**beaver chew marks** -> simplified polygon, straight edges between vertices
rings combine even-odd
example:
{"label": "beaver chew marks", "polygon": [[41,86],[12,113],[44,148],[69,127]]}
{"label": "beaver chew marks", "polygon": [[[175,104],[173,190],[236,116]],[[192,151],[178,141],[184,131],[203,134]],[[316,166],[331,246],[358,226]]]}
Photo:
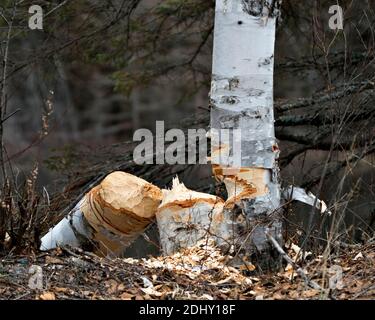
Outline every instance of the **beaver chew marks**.
{"label": "beaver chew marks", "polygon": [[217,165],[213,165],[213,173],[217,180],[224,182],[228,193],[228,198],[226,202],[226,206],[233,204],[242,199],[250,199],[266,195],[269,191],[267,184],[270,178],[271,173],[270,170],[261,168],[227,168]]}
{"label": "beaver chew marks", "polygon": [[163,190],[163,200],[159,207],[156,215],[162,248],[164,254],[168,255],[172,254],[182,248],[186,248],[194,245],[200,240],[206,238],[212,238],[216,240],[216,235],[223,236],[229,238],[226,232],[222,231],[229,229],[227,224],[230,220],[223,215],[223,211],[224,201],[220,198],[213,195],[192,191],[185,187],[176,177],[173,181],[173,185],[171,190]]}
{"label": "beaver chew marks", "polygon": [[106,177],[100,184],[87,193],[81,205],[81,210],[87,221],[94,230],[93,235],[94,241],[98,244],[97,253],[103,255],[112,255],[117,256],[136,239],[153,220],[157,209],[162,199],[162,191],[157,187],[140,178],[124,172],[113,172]]}

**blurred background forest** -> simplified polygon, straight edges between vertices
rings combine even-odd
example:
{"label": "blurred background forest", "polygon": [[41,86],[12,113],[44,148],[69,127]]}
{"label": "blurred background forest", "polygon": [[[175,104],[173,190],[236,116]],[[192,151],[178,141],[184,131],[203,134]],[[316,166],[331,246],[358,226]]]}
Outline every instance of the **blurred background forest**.
{"label": "blurred background forest", "polygon": [[[2,0],[0,5],[1,73],[1,136],[3,148],[2,203],[3,216],[0,220],[0,243],[10,220],[15,241],[22,242],[19,232],[31,229],[25,221],[42,221],[50,226],[80,195],[105,174],[116,169],[131,171],[164,188],[168,184],[176,172],[189,187],[210,192],[221,192],[212,179],[209,166],[149,166],[138,168],[130,163],[133,132],[140,127],[154,130],[156,120],[166,120],[166,126],[181,128],[190,126],[206,128],[209,123],[209,104],[214,6],[214,0],[116,0],[42,1]],[[313,241],[325,239],[335,225],[334,240],[344,236],[347,240],[363,241],[373,236],[375,226],[374,159],[375,143],[374,139],[375,93],[374,88],[375,2],[368,0],[337,1],[344,9],[344,30],[331,30],[328,25],[330,5],[338,4],[336,0],[283,0],[282,16],[277,29],[275,67],[275,88],[276,136],[280,140],[282,177],[284,183],[305,187],[321,197],[334,213],[329,222],[318,216],[312,220],[305,207],[296,207],[285,215],[292,230],[297,222],[302,235],[311,234]],[[33,4],[42,5],[44,12],[43,30],[30,30],[27,25],[30,15],[27,9]],[[7,218],[13,211],[27,212],[27,218]],[[16,208],[6,207],[12,197],[18,198]],[[40,211],[40,207],[48,211],[48,219]],[[33,237],[45,231],[42,227]]]}

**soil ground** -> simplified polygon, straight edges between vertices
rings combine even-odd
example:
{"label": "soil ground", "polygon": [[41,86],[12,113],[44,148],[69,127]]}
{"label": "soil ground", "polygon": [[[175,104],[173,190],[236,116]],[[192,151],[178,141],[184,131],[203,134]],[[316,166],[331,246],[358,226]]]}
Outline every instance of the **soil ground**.
{"label": "soil ground", "polygon": [[[375,299],[375,241],[364,245],[352,246],[343,248],[326,260],[323,256],[309,256],[308,261],[303,263],[303,267],[309,279],[318,284],[323,290],[311,288],[290,266],[275,274],[257,275],[248,268],[233,268],[226,265],[226,259],[213,249],[201,245],[170,257],[151,257],[147,259],[110,259],[97,257],[93,254],[70,248],[59,249],[35,255],[3,257],[0,261],[0,299],[40,299],[44,300],[71,299],[134,299],[138,300],[151,299],[317,299]],[[43,278],[41,283],[34,281],[41,270]],[[290,249],[289,254],[294,255]]]}

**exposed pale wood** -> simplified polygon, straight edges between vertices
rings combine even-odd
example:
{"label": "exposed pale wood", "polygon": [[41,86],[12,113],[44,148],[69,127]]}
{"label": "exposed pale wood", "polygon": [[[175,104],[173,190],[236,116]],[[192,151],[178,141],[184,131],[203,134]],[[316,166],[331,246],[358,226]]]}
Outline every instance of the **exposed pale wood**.
{"label": "exposed pale wood", "polygon": [[[172,254],[180,249],[195,245],[199,240],[211,238],[220,242],[228,241],[230,237],[230,219],[224,216],[223,210],[224,202],[222,199],[215,196],[190,190],[183,185],[176,177],[173,181],[173,187],[169,190],[163,190],[163,200],[156,214],[160,237],[160,241],[164,254]],[[220,239],[217,239],[216,235],[220,235]]]}
{"label": "exposed pale wood", "polygon": [[162,193],[160,189],[144,180],[124,172],[113,172],[106,177],[100,184],[89,191],[77,205],[75,209],[48,233],[42,240],[42,249],[50,249],[59,245],[69,245],[78,247],[82,247],[88,242],[92,244],[95,252],[101,255],[111,255],[116,256],[121,254],[125,248],[131,244],[144,230],[154,219],[156,211],[162,199]]}

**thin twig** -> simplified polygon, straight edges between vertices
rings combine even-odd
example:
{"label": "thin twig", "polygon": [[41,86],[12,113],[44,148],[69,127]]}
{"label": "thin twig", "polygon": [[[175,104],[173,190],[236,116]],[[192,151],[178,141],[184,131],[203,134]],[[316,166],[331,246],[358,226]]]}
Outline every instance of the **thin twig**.
{"label": "thin twig", "polygon": [[324,289],[321,286],[314,281],[308,278],[306,274],[302,268],[296,264],[292,258],[290,258],[277,241],[270,235],[268,231],[266,231],[266,235],[267,237],[271,242],[275,248],[280,254],[284,260],[288,262],[293,268],[296,272],[298,274],[299,274],[306,284],[316,290],[322,291],[323,293]]}
{"label": "thin twig", "polygon": [[11,19],[8,23],[8,30],[5,42],[4,55],[2,63],[2,81],[1,85],[0,106],[0,149],[1,147],[0,154],[0,162],[3,178],[4,183],[7,177],[4,158],[4,129],[3,124],[5,120],[4,119],[6,113],[7,99],[7,94],[6,81],[8,62],[9,50],[10,40],[12,32],[13,22],[15,17],[17,5],[16,1],[14,1],[13,11]]}

